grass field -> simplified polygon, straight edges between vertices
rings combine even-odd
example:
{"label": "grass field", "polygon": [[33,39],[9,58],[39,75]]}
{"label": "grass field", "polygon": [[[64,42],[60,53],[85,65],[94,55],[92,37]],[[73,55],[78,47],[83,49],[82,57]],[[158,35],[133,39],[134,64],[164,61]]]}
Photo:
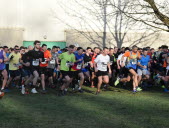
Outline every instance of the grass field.
{"label": "grass field", "polygon": [[33,94],[22,96],[17,90],[13,90],[12,92],[5,95],[0,101],[0,128],[169,128],[169,94],[158,91],[141,92],[136,94],[132,94],[131,92],[127,90],[119,89],[119,91],[115,91],[113,87],[108,91],[103,91],[100,96],[95,96],[94,93],[95,89],[85,87],[86,92],[82,94],[78,93],[70,93],[64,97],[58,97],[53,89],[47,94]]}

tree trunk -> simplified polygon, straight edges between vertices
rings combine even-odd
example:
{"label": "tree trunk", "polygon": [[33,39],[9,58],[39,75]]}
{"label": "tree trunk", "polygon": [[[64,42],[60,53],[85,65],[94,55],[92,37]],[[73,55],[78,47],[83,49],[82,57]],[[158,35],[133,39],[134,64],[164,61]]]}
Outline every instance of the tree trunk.
{"label": "tree trunk", "polygon": [[107,0],[106,0],[104,4],[104,17],[103,22],[104,20],[104,26],[103,30],[104,28],[103,33],[103,48],[106,47],[106,34],[107,20],[107,14],[106,16],[107,12]]}

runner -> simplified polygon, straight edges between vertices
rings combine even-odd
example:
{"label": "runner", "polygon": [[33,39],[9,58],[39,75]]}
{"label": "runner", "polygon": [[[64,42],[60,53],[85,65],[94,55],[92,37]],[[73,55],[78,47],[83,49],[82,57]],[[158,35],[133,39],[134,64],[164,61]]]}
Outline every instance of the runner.
{"label": "runner", "polygon": [[131,73],[133,80],[133,91],[134,93],[140,90],[140,88],[138,86],[138,80],[137,78],[138,76],[136,72],[137,64],[137,60],[140,59],[141,55],[140,57],[140,53],[137,52],[138,48],[137,46],[133,46],[132,49],[132,51],[131,52],[127,52],[123,55],[122,60],[122,67],[123,67],[125,66],[124,61],[124,57],[127,57],[127,63],[126,68],[128,69],[129,73]]}
{"label": "runner", "polygon": [[86,53],[84,55],[84,68],[82,70],[85,76],[85,78],[87,82],[86,83],[87,85],[91,85],[90,80],[91,82],[91,73],[90,69],[92,66],[92,57],[91,56],[92,48],[88,47],[87,46]]}
{"label": "runner", "polygon": [[54,81],[55,78],[56,80],[56,77],[54,73],[55,68],[57,68],[57,64],[56,66],[57,63],[56,63],[58,59],[57,47],[55,46],[54,45],[51,51],[51,56],[52,54],[51,60],[48,62],[47,71],[48,76],[47,74],[49,82],[49,87],[55,88]]}
{"label": "runner", "polygon": [[[109,78],[108,74],[111,74],[110,61],[110,57],[108,56],[109,50],[109,49],[105,47],[103,50],[102,54],[98,55],[96,59],[93,61],[95,62],[94,65],[95,71],[98,78],[97,90],[96,94],[97,96],[100,92],[100,90],[102,83],[107,84],[109,83]],[[108,66],[108,70],[107,68]]]}
{"label": "runner", "polygon": [[123,63],[126,64],[127,57],[124,57],[123,62],[122,62],[122,58],[126,52],[129,52],[130,50],[127,46],[125,49],[125,53],[121,53],[118,57],[117,62],[118,68],[120,71],[119,72],[119,76],[118,76],[116,81],[115,81],[114,85],[117,86],[119,83],[120,82],[124,83],[124,85],[127,85],[125,84],[131,80],[131,78],[129,74],[128,69],[124,66],[127,66],[122,64]]}
{"label": "runner", "polygon": [[[43,94],[47,93],[46,92],[45,80],[45,76],[47,73],[47,69],[48,63],[51,59],[52,56],[51,55],[50,51],[47,50],[47,46],[48,45],[44,44],[42,46],[42,51],[44,55],[44,60],[42,60],[42,62],[40,64],[40,70],[39,71],[41,79],[42,91]],[[51,76],[53,74],[52,72]]]}
{"label": "runner", "polygon": [[76,60],[75,59],[74,50],[75,46],[74,45],[70,45],[68,49],[68,52],[62,53],[59,57],[59,58],[61,61],[60,70],[62,75],[63,81],[63,85],[61,86],[59,96],[64,96],[66,94],[65,89],[67,89],[72,81],[73,77],[72,72],[70,70],[72,66]]}
{"label": "runner", "polygon": [[37,92],[37,86],[38,88],[37,84],[37,81],[39,77],[39,72],[40,68],[39,65],[40,67],[40,62],[44,61],[44,56],[43,52],[40,51],[40,46],[41,42],[39,41],[35,41],[34,44],[34,49],[28,52],[27,54],[28,58],[29,56],[31,60],[31,71],[33,75],[33,87],[31,91],[31,92],[35,94],[39,92]]}
{"label": "runner", "polygon": [[83,92],[82,87],[82,86],[84,82],[84,75],[82,71],[82,66],[84,65],[84,61],[83,57],[84,59],[83,51],[82,47],[78,47],[77,49],[77,53],[75,53],[75,57],[76,61],[72,67],[71,71],[73,71],[74,76],[74,80],[75,78],[77,81],[79,76],[80,80],[78,83],[78,87],[79,85],[78,91],[82,93]]}
{"label": "runner", "polygon": [[5,62],[8,62],[9,60],[6,55],[5,51],[1,49],[0,52],[0,73],[2,74],[3,78],[2,86],[0,92],[1,94],[1,91],[4,92],[6,91],[4,90],[7,83],[8,78],[8,74],[5,68]]}
{"label": "runner", "polygon": [[137,71],[138,75],[138,84],[140,85],[141,84],[141,80],[147,81],[148,79],[149,81],[150,75],[150,71],[149,73],[150,69],[150,56],[146,54],[148,54],[148,50],[147,49],[143,49],[143,55],[141,55],[141,59],[139,60],[138,61],[138,65],[137,63],[138,67]]}
{"label": "runner", "polygon": [[94,88],[95,87],[94,84],[95,72],[94,65],[94,61],[99,54],[100,53],[100,49],[97,47],[94,48],[94,53],[92,55],[92,59],[91,70],[92,74],[91,81],[91,87]]}
{"label": "runner", "polygon": [[18,86],[20,78],[21,75],[19,70],[21,55],[19,52],[20,52],[20,50],[18,46],[15,46],[14,48],[14,52],[12,52],[9,56],[9,71],[10,77],[7,82],[6,88],[8,89],[9,86],[12,80],[13,87],[14,86]]}

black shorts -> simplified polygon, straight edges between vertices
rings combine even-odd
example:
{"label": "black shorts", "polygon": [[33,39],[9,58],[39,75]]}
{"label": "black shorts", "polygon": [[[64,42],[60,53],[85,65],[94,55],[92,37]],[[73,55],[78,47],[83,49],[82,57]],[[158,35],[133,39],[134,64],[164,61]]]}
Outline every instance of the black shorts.
{"label": "black shorts", "polygon": [[21,74],[19,70],[9,70],[10,76],[10,77],[14,77],[13,78],[21,75]]}
{"label": "black shorts", "polygon": [[40,68],[41,67],[32,67],[31,70],[32,76],[35,70],[36,71],[39,73],[40,69]]}
{"label": "black shorts", "polygon": [[137,69],[135,69],[131,67],[127,68],[126,69],[126,70],[129,74],[130,72],[130,70],[133,69],[137,74]]}
{"label": "black shorts", "polygon": [[41,67],[40,66],[39,71],[40,76],[42,74],[46,74],[47,70],[47,67]]}
{"label": "black shorts", "polygon": [[124,75],[122,76],[127,77],[128,76],[130,72],[128,71],[130,70],[124,67],[121,67],[120,71],[120,75]]}
{"label": "black shorts", "polygon": [[5,69],[1,70],[0,71],[0,76],[2,73]]}
{"label": "black shorts", "polygon": [[98,71],[96,74],[97,77],[102,76],[108,76],[108,71]]}
{"label": "black shorts", "polygon": [[72,71],[73,77],[76,78],[77,78],[79,73],[83,73],[82,70],[78,70],[76,71]]}
{"label": "black shorts", "polygon": [[21,72],[22,76],[22,77],[31,76],[32,72],[31,74],[31,70],[26,69],[22,69],[22,74]]}
{"label": "black shorts", "polygon": [[54,69],[48,68],[47,67],[45,75],[49,77],[52,77],[54,72]]}
{"label": "black shorts", "polygon": [[66,76],[70,76],[68,77],[73,78],[73,72],[71,71],[64,71],[62,70],[60,71],[62,75],[62,79],[63,78]]}

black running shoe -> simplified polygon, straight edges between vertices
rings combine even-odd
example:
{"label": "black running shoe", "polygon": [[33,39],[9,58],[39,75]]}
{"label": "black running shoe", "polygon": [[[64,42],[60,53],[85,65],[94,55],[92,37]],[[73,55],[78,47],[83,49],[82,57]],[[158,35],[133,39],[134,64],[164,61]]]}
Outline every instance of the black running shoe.
{"label": "black running shoe", "polygon": [[100,91],[98,91],[97,90],[96,95],[99,95],[100,93]]}

